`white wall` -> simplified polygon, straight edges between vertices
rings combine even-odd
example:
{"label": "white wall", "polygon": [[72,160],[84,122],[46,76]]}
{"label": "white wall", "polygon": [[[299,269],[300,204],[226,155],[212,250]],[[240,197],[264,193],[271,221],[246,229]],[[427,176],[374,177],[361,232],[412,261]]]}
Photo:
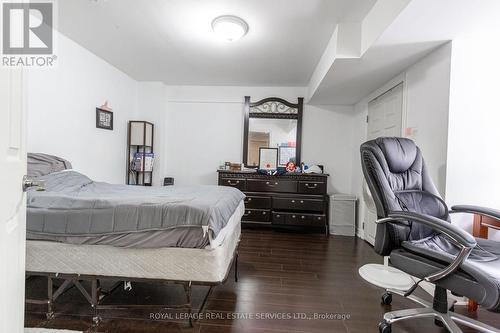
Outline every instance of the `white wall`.
{"label": "white wall", "polygon": [[243,121],[243,104],[231,102],[176,101],[170,100],[167,104],[165,119],[165,129],[166,135],[164,153],[168,158],[163,170],[163,176],[175,177],[175,183],[180,185],[193,184],[217,184],[216,170],[220,164],[226,161],[241,162],[242,131]]}
{"label": "white wall", "polygon": [[324,164],[326,173],[330,173],[328,191],[338,193],[351,193],[352,163],[352,151],[356,148],[353,143],[352,133],[354,122],[353,107],[349,106],[329,105],[317,106],[307,105],[304,112],[303,127],[302,159],[305,163],[312,164]]}
{"label": "white wall", "polygon": [[[216,170],[220,164],[226,161],[242,162],[244,111],[244,96],[249,95],[255,100],[271,96],[276,96],[293,101],[307,93],[306,88],[296,87],[214,87],[192,86],[166,86],[167,104],[165,115],[165,145],[164,154],[168,157],[163,169],[163,175],[175,177],[176,184],[217,184]],[[327,172],[331,172],[329,191],[350,192],[351,166],[350,152],[351,146],[350,130],[352,123],[351,107],[316,107],[306,105],[304,112],[303,126],[302,161],[309,163],[324,164]]]}
{"label": "white wall", "polygon": [[412,134],[406,135],[415,141],[421,149],[432,178],[442,196],[446,195],[446,173],[448,130],[449,93],[450,77],[451,47],[450,42],[430,54],[409,68],[406,72],[406,128],[411,129]]}
{"label": "white wall", "polygon": [[[385,84],[355,105],[355,125],[352,133],[353,143],[356,148],[352,153],[353,169],[354,173],[351,184],[351,191],[361,199],[362,193],[362,175],[360,166],[359,145],[366,140],[366,118],[368,111],[368,102],[399,83],[404,81],[403,136],[409,137],[415,141],[422,151],[432,178],[441,194],[445,196],[446,182],[446,168],[448,137],[448,122],[451,50],[451,42],[441,47],[411,66],[405,71]],[[363,203],[360,199],[358,227],[364,219],[362,212]],[[412,132],[405,133],[406,127]]]}
{"label": "white wall", "polygon": [[164,146],[166,137],[164,117],[165,115],[164,111],[166,107],[165,85],[160,82],[138,82],[137,85],[136,114],[138,119],[129,119],[132,120],[142,120],[152,122],[154,125],[154,149],[155,157],[153,177],[153,185],[163,185],[163,179],[162,174],[163,166],[166,162],[167,157],[164,153]]}
{"label": "white wall", "polygon": [[[118,183],[125,183],[127,121],[136,117],[135,109],[136,97],[136,82],[125,74],[59,33],[57,33],[58,43],[58,59],[56,68],[39,70],[33,69],[28,71],[27,78],[28,113],[27,126],[28,137],[27,144],[29,152],[42,152],[61,156],[71,161],[75,169],[96,180]],[[107,99],[114,112],[114,131],[97,129],[95,125],[95,108],[103,104]]]}
{"label": "white wall", "polygon": [[[449,139],[446,189],[448,202],[452,204],[473,204],[500,209],[500,132],[498,127],[500,123],[498,80],[500,76],[500,65],[497,61],[500,57],[500,46],[493,42],[492,36],[483,35],[460,38],[452,42],[452,67],[450,101]],[[454,221],[471,231],[471,218]],[[490,230],[490,237],[500,241],[500,233]]]}

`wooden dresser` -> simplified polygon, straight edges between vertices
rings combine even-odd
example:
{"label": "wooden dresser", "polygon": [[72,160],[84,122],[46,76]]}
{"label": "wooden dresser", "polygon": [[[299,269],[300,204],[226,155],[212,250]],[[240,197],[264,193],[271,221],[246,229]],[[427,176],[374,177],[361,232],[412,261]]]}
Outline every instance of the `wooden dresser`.
{"label": "wooden dresser", "polygon": [[218,184],[224,186],[231,186],[239,189],[246,194],[245,205],[245,213],[242,219],[244,225],[265,225],[277,227],[298,227],[319,230],[328,233],[328,203],[327,186],[328,174],[307,174],[289,173],[279,176],[271,176],[258,174],[254,171],[234,171],[218,170]]}

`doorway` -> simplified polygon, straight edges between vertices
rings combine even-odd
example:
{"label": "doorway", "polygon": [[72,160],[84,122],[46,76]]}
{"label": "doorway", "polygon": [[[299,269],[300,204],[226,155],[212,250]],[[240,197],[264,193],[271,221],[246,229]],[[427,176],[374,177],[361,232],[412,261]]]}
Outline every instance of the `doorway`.
{"label": "doorway", "polygon": [[[368,103],[368,113],[367,140],[375,139],[379,137],[392,136],[401,136],[403,127],[403,82],[402,82],[375,98]],[[370,244],[374,244],[376,232],[376,226],[375,222],[377,218],[376,209],[367,185],[363,180],[364,215],[364,237]]]}

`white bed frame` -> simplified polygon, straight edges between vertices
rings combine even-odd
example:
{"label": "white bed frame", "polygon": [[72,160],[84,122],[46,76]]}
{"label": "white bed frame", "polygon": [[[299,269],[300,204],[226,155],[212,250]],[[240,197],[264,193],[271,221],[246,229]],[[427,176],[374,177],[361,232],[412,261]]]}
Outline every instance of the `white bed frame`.
{"label": "white bed frame", "polygon": [[[184,309],[188,311],[189,323],[192,327],[192,286],[197,285],[210,286],[209,290],[203,300],[196,317],[202,312],[213,287],[225,282],[233,262],[235,266],[235,282],[238,278],[238,248],[241,232],[241,218],[244,208],[239,207],[224,229],[223,240],[218,239],[220,246],[211,249],[171,248],[145,249],[121,248],[105,245],[77,245],[53,242],[28,240],[26,251],[26,276],[47,276],[48,284],[47,299],[26,299],[26,303],[47,305],[47,319],[51,320],[55,317],[54,306],[56,299],[74,286],[82,293],[93,309],[93,326],[97,326],[101,320],[98,310],[105,309],[149,308],[160,309]],[[101,302],[125,281],[183,285],[186,296],[186,303],[177,305],[106,305]],[[103,290],[99,284],[105,280],[118,281],[108,290]],[[54,291],[54,279],[61,279],[65,281]],[[82,280],[90,282],[91,287],[89,292],[82,284]]]}

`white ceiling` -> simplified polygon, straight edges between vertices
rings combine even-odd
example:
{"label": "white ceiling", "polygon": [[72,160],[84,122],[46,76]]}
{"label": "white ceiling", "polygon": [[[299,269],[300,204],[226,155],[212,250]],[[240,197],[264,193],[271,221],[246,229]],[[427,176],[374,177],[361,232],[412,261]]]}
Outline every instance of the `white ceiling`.
{"label": "white ceiling", "polygon": [[494,36],[500,35],[500,0],[412,0],[409,4],[360,59],[337,59],[309,102],[315,104],[354,104],[373,91],[400,73],[439,46],[451,40],[469,35],[477,36],[483,34]]}
{"label": "white ceiling", "polygon": [[[260,86],[306,86],[326,46],[337,23],[341,21],[361,21],[377,0],[151,0],[58,0],[59,20],[59,31],[139,81],[159,81],[174,85],[237,85]],[[229,43],[217,40],[211,30],[211,22],[215,17],[226,14],[237,15],[247,21],[250,27],[249,34],[237,42]]]}

